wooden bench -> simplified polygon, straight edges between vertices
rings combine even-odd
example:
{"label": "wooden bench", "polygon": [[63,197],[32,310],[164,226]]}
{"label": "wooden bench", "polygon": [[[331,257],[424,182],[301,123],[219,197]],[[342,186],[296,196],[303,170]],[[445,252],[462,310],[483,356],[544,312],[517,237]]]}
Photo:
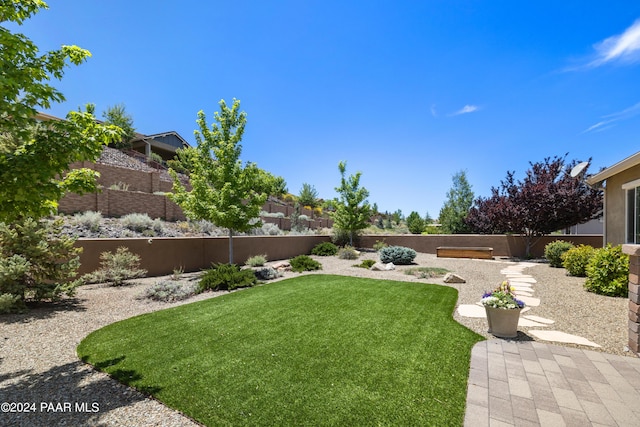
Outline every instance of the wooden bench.
{"label": "wooden bench", "polygon": [[489,247],[455,247],[443,246],[441,247],[437,247],[437,257],[463,258],[493,259],[493,248]]}

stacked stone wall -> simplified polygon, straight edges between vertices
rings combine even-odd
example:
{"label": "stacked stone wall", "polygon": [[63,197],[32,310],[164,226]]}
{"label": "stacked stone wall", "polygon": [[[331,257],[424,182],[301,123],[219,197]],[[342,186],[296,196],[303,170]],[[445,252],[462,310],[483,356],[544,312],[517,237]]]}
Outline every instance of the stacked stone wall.
{"label": "stacked stone wall", "polygon": [[640,356],[640,245],[623,245],[623,251],[629,255],[629,318],[628,322],[629,328],[629,349]]}

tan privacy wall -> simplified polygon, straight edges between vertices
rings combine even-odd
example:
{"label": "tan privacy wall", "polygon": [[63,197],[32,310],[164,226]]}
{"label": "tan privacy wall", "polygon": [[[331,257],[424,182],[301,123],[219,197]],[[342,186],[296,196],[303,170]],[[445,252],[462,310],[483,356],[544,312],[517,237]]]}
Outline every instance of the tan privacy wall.
{"label": "tan privacy wall", "polygon": [[[120,245],[141,256],[142,268],[148,270],[148,276],[170,275],[174,269],[182,268],[186,272],[208,268],[212,262],[228,262],[228,237],[193,237],[191,238],[165,238],[99,239],[78,239],[76,245],[84,248],[81,258],[80,274],[93,271],[99,268],[99,257],[102,252],[109,251],[114,252]],[[492,247],[494,257],[521,257],[525,255],[524,243],[519,236],[491,235],[374,235],[361,237],[359,246],[371,249],[376,242],[384,240],[387,244],[409,247],[419,252],[435,254],[437,246],[481,246]],[[332,240],[327,234],[313,236],[244,236],[234,237],[234,263],[241,265],[251,256],[265,254],[268,260],[278,260],[287,259],[302,254],[309,254],[314,246],[321,242]],[[544,247],[548,242],[561,239],[578,244],[587,244],[600,248],[602,241],[602,235],[585,235],[565,236],[545,236],[534,247],[534,256],[542,256]]]}

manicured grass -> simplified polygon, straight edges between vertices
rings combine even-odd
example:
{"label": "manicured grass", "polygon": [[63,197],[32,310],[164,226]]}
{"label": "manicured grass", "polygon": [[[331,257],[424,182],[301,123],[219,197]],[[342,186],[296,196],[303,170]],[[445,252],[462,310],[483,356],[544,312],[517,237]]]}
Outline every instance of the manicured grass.
{"label": "manicured grass", "polygon": [[453,321],[452,314],[457,296],[456,289],[434,285],[327,275],[307,275],[125,320],[108,326],[89,335],[78,347],[79,356],[125,383],[151,394],[162,402],[209,426],[238,425],[350,425],[463,425],[471,346],[483,338]]}

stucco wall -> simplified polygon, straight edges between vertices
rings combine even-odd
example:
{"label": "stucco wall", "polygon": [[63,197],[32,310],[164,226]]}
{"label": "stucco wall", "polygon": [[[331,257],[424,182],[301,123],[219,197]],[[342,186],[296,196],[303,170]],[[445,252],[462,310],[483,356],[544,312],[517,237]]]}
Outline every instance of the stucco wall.
{"label": "stucco wall", "polygon": [[[228,239],[224,237],[195,238],[171,238],[95,239],[78,239],[76,245],[84,248],[81,258],[80,274],[93,271],[100,266],[100,253],[107,251],[114,252],[120,245],[141,256],[142,267],[152,276],[171,274],[174,269],[181,268],[186,272],[208,268],[212,262],[228,262]],[[486,246],[493,247],[495,257],[522,257],[525,253],[523,240],[518,236],[496,235],[374,235],[361,237],[361,247],[371,248],[375,242],[384,240],[387,244],[410,247],[419,252],[435,254],[437,246]],[[287,259],[302,254],[309,254],[315,245],[324,241],[330,241],[330,235],[317,235],[315,236],[242,236],[234,237],[234,261],[238,264],[243,264],[250,256],[265,254],[269,260]],[[578,244],[589,244],[595,247],[601,246],[602,235],[587,235],[565,236],[555,235],[542,237],[533,248],[533,254],[538,257],[542,255],[545,246],[548,242],[561,239]]]}
{"label": "stucco wall", "polygon": [[621,188],[623,184],[633,181],[640,178],[640,165],[637,165],[607,179],[605,191],[605,206],[606,218],[605,241],[613,245],[626,244],[626,191]]}

